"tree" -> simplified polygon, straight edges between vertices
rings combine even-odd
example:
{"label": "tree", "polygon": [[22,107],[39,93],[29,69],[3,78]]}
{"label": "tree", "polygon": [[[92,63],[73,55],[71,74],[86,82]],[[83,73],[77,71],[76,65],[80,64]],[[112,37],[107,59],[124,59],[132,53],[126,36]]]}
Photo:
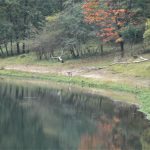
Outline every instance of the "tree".
{"label": "tree", "polygon": [[125,2],[127,1],[111,0],[103,0],[105,1],[99,0],[86,0],[83,6],[84,13],[85,17],[85,22],[89,23],[90,24],[96,24],[96,25],[99,29],[98,33],[96,34],[99,36],[102,43],[110,42],[111,41],[112,42],[117,41],[115,42],[120,44],[120,45],[122,56],[123,58],[124,54],[124,41],[121,31],[132,22],[132,23],[136,25],[137,22],[134,22],[133,19],[134,13],[130,10],[128,5]]}
{"label": "tree", "polygon": [[60,17],[58,21],[59,23],[59,28],[62,29],[62,35],[63,35],[61,44],[64,49],[68,49],[73,57],[77,57],[83,55],[84,53],[81,49],[81,45],[86,43],[87,41],[90,37],[91,36],[90,33],[92,31],[91,27],[84,22],[84,18],[82,8],[82,3],[75,2],[74,5],[70,5],[69,3],[65,6],[67,6],[64,12]]}
{"label": "tree", "polygon": [[150,41],[150,19],[148,19],[146,23],[146,30],[144,34],[144,38],[146,42]]}
{"label": "tree", "polygon": [[[4,0],[4,1],[0,3],[0,7],[1,9],[0,14],[1,18],[3,18],[1,25],[4,28],[1,28],[1,32],[3,32],[4,33],[0,35],[0,39],[2,39],[4,40],[1,40],[1,44],[4,44],[6,49],[7,54],[8,56],[7,43],[10,42],[11,44],[11,55],[12,53],[12,43],[16,42],[16,44],[17,54],[24,53],[25,53],[25,40],[30,38],[41,29],[44,24],[45,18],[40,10],[41,10],[40,4],[41,0],[8,0]],[[20,45],[21,41],[23,41],[22,44],[22,53]]]}

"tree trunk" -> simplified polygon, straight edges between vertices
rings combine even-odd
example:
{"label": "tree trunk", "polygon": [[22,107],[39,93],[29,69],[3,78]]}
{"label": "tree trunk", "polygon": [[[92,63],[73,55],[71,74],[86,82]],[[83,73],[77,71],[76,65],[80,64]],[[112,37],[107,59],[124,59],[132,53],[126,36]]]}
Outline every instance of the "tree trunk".
{"label": "tree trunk", "polygon": [[101,51],[101,55],[103,55],[104,54],[104,50],[103,45],[102,43],[100,46]]}
{"label": "tree trunk", "polygon": [[124,57],[124,42],[120,42],[121,53],[121,57]]}
{"label": "tree trunk", "polygon": [[5,48],[7,56],[9,56],[8,50],[7,43],[3,44],[5,45]]}
{"label": "tree trunk", "polygon": [[[24,31],[23,36],[23,40],[25,41],[26,37],[27,32],[26,34],[27,30],[28,23],[27,18],[28,15],[27,12],[24,12],[24,19],[23,17],[24,21],[24,29],[23,33]],[[25,53],[25,42],[24,43],[23,41],[22,52]],[[28,0],[25,0],[24,3],[25,9],[28,5]]]}
{"label": "tree trunk", "polygon": [[60,0],[60,11],[64,10],[63,9],[63,0]]}
{"label": "tree trunk", "polygon": [[76,57],[75,53],[73,49],[70,49],[71,55],[75,58]]}
{"label": "tree trunk", "polygon": [[22,52],[25,53],[25,43],[23,42],[22,48]]}
{"label": "tree trunk", "polygon": [[128,4],[128,8],[131,9],[132,9],[133,1],[134,0],[129,0]]}
{"label": "tree trunk", "polygon": [[0,47],[0,48],[2,56],[4,56],[4,53],[1,46]]}
{"label": "tree trunk", "polygon": [[[13,55],[13,32],[11,32],[10,47],[11,45],[11,55]],[[11,24],[13,21],[12,17],[13,18],[12,16],[11,7],[8,8],[8,13]]]}
{"label": "tree trunk", "polygon": [[13,44],[12,37],[10,42],[11,50],[11,55],[13,55]]}
{"label": "tree trunk", "polygon": [[76,57],[77,57],[81,56],[79,54],[79,49],[78,48],[74,48],[74,51],[76,51]]}
{"label": "tree trunk", "polygon": [[17,54],[20,54],[20,45],[18,44],[21,44],[17,41],[16,45],[17,49]]}

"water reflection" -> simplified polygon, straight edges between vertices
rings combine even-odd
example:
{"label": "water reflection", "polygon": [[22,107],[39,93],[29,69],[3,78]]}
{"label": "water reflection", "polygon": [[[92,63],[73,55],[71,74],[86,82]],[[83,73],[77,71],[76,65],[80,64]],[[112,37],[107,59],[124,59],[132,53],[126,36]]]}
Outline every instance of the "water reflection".
{"label": "water reflection", "polygon": [[39,86],[34,86],[30,85],[26,86],[21,84],[17,85],[1,81],[0,84],[0,150],[150,150],[150,125],[142,113],[138,112],[136,106],[132,106],[125,104],[111,101],[107,98],[89,94],[85,94],[73,92],[64,92],[66,91],[50,88],[43,88]]}

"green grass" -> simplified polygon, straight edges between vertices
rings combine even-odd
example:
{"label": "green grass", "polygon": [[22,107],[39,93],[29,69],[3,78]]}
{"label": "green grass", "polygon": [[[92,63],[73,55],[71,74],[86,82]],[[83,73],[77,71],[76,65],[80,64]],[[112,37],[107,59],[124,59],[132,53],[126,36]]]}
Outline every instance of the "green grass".
{"label": "green grass", "polygon": [[[103,56],[104,57],[98,56],[91,56],[91,57],[75,59],[65,60],[65,63],[63,64],[59,62],[56,61],[58,60],[38,60],[35,54],[33,53],[28,53],[30,54],[25,54],[17,56],[5,58],[4,59],[0,58],[0,68],[10,65],[31,65],[38,66],[42,67],[43,66],[51,68],[56,70],[63,67],[64,69],[68,69],[77,68],[77,69],[85,67],[101,67],[106,66],[112,63],[113,61],[114,56],[113,55]],[[150,62],[142,62],[144,63],[132,64],[126,64],[114,65],[107,68],[107,69],[112,71],[115,73],[119,73],[130,76],[138,77],[149,78],[150,76]],[[150,54],[149,54],[144,57],[150,57]]]}
{"label": "green grass", "polygon": [[94,79],[88,79],[80,77],[74,77],[70,78],[66,76],[51,74],[41,74],[35,73],[37,74],[31,73],[15,71],[12,71],[0,70],[0,76],[4,76],[21,78],[28,79],[33,79],[48,80],[57,82],[62,83],[70,83],[76,85],[78,85],[84,87],[88,87],[98,89],[108,89],[116,91],[126,92],[134,94],[139,98],[141,106],[140,110],[147,114],[149,119],[150,119],[150,89],[146,88],[139,88],[126,84],[117,83],[109,82],[98,82],[98,80]]}
{"label": "green grass", "polygon": [[[69,52],[64,52],[66,53],[64,57],[65,57],[65,63],[63,64],[60,63],[55,60],[38,60],[35,53],[24,54],[17,56],[9,57],[4,59],[0,58],[0,68],[3,67],[10,65],[29,65],[44,66],[49,67],[56,70],[63,67],[64,69],[81,68],[89,66],[87,67],[100,67],[107,66],[113,62],[116,57],[116,55],[111,45],[105,45],[104,48],[105,53],[108,53],[109,51],[109,54],[103,56],[103,57],[98,54],[92,56],[92,54],[86,55],[83,58],[73,59],[72,58],[68,59]],[[110,70],[114,72],[115,73],[119,73],[130,76],[137,77],[149,78],[150,76],[150,62],[142,62],[144,63],[133,64],[119,65],[115,65],[108,67],[108,70]],[[129,59],[132,60],[134,59],[130,57],[132,52],[132,51],[137,52],[141,50],[142,48],[142,44],[140,43],[135,45],[134,44],[133,50],[131,50],[131,46],[127,44],[125,46],[126,59],[129,60]],[[82,47],[84,50],[86,46],[87,47],[91,49],[91,51],[95,51],[93,50],[96,49],[97,45],[98,42],[91,40],[90,42],[89,40],[86,44],[82,45]],[[52,17],[48,17],[47,19],[53,22],[59,15],[58,13],[57,15]],[[150,54],[142,55],[146,58],[149,58],[150,60]],[[58,52],[60,53],[60,50],[56,50],[55,53]],[[30,45],[32,43],[31,41],[27,41],[27,42],[31,42]],[[57,32],[59,31],[54,31],[54,33]],[[149,49],[150,47],[146,47]]]}
{"label": "green grass", "polygon": [[9,57],[5,58],[0,58],[0,67],[3,67],[11,65],[30,65],[43,66],[47,66],[61,64],[56,62],[57,61],[48,60],[50,61],[46,60],[41,60],[43,61],[38,60],[35,54],[36,53],[31,53],[27,54],[24,54],[16,56]]}
{"label": "green grass", "polygon": [[138,94],[138,97],[141,101],[141,106],[140,110],[145,113],[148,114],[149,120],[150,118],[150,90],[143,90],[145,91],[141,90]]}
{"label": "green grass", "polygon": [[10,65],[29,65],[44,66],[49,67],[62,68],[62,67],[67,69],[75,67],[77,68],[81,67],[92,66],[101,66],[108,65],[110,61],[111,63],[112,61],[112,57],[108,56],[106,60],[105,57],[97,56],[93,56],[84,58],[72,59],[65,59],[65,63],[61,63],[56,60],[52,59],[48,60],[40,60],[36,57],[35,53],[30,53],[28,54],[24,54],[17,56],[10,57],[6,58],[0,58],[0,67],[4,67]]}
{"label": "green grass", "polygon": [[70,77],[61,75],[51,74],[44,74],[36,73],[22,72],[18,71],[4,70],[0,70],[0,75],[3,76],[17,77],[26,78],[32,78],[36,79],[47,80],[54,81],[62,83],[70,83],[82,86],[86,86],[94,88],[96,88],[111,89],[117,91],[134,92],[135,89],[131,86],[123,84],[114,83],[109,81],[101,82],[96,82],[99,80],[93,79],[88,79],[81,77]]}
{"label": "green grass", "polygon": [[110,67],[111,70],[117,73],[121,73],[122,74],[131,76],[142,77],[149,78],[150,76],[150,62],[142,62],[144,63],[132,64],[123,64],[115,65]]}

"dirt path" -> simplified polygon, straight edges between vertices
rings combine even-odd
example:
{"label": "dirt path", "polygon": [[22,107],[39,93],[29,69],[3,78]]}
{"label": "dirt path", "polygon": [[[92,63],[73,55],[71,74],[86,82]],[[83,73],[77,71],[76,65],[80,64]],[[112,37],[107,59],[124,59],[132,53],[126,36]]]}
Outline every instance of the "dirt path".
{"label": "dirt path", "polygon": [[112,72],[106,69],[103,69],[99,70],[93,67],[75,68],[72,69],[56,68],[53,67],[53,68],[41,66],[37,66],[21,65],[15,65],[10,66],[7,66],[3,69],[10,70],[14,70],[26,72],[38,73],[47,74],[49,73],[54,74],[64,75],[69,76],[67,75],[74,76],[79,76],[89,79],[87,78],[96,79],[99,81],[117,82],[119,83],[126,84],[130,84],[139,87],[150,87],[150,80],[137,77],[124,76],[124,75],[119,74],[115,74]]}

